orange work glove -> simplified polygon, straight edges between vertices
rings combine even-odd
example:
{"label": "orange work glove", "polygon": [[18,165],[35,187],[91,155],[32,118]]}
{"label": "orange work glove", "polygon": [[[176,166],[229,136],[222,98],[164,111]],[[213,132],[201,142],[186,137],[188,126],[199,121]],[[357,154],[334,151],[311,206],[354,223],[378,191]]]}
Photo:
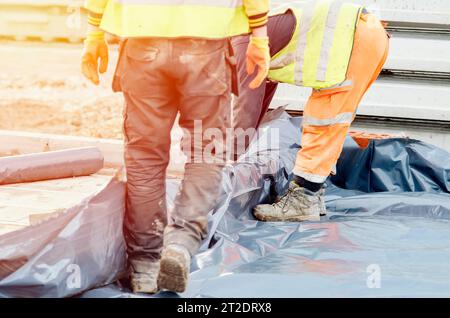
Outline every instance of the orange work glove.
{"label": "orange work glove", "polygon": [[[107,71],[108,63],[108,48],[107,43],[105,39],[103,31],[96,31],[88,33],[86,40],[84,42],[84,49],[82,57],[82,71],[83,75],[93,83],[97,86],[99,83],[99,73],[97,72],[104,73]],[[100,67],[98,62],[100,59]]]}
{"label": "orange work glove", "polygon": [[269,45],[269,37],[256,37],[252,36],[248,47],[247,54],[247,73],[250,75],[254,73],[257,65],[258,67],[258,71],[256,76],[252,82],[248,85],[252,89],[256,89],[264,82],[267,77],[269,71],[270,61],[271,59]]}

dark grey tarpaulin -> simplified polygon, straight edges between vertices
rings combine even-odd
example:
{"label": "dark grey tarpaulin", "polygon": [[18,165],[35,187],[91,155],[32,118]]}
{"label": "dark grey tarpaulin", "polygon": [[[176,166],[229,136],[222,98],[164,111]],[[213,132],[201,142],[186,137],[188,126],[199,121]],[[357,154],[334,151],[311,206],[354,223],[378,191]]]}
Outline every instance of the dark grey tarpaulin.
{"label": "dark grey tarpaulin", "polygon": [[73,296],[89,289],[114,282],[125,269],[125,250],[122,232],[122,226],[125,198],[125,184],[116,176],[111,176],[101,189],[86,197],[82,202],[58,213],[54,216],[37,224],[0,236],[0,297],[64,297]]}
{"label": "dark grey tarpaulin", "polygon": [[[251,208],[257,203],[271,201],[287,187],[296,154],[300,146],[300,118],[293,118],[279,110],[269,114],[246,158],[226,168],[222,185],[223,192],[216,210],[211,213],[209,225],[211,231],[199,254],[194,257],[188,290],[180,296],[197,297],[295,297],[450,296],[450,154],[444,151],[416,140],[400,139],[372,141],[367,149],[362,150],[349,137],[337,167],[338,175],[328,181],[326,202],[330,214],[319,222],[293,223],[264,223],[255,221],[251,214]],[[34,236],[36,228],[21,232],[29,238],[20,250],[4,249],[6,242],[0,241],[0,260],[5,260],[13,254],[20,260],[20,251],[32,251],[31,255],[18,270],[0,281],[0,296],[71,296],[82,290],[92,289],[83,294],[84,297],[136,297],[118,283],[94,289],[114,280],[123,269],[124,247],[122,234],[123,184],[113,181],[103,191],[73,210],[47,222],[48,240],[42,234]],[[67,272],[67,264],[80,264],[83,279],[80,288],[75,290],[66,284],[72,272]],[[168,207],[172,207],[179,180],[168,180]],[[161,293],[158,297],[175,296],[169,293]],[[268,142],[272,139],[281,141],[278,145]],[[42,238],[37,243],[32,237]]]}
{"label": "dark grey tarpaulin", "polygon": [[[195,297],[375,297],[405,296],[432,297],[450,296],[450,157],[447,152],[416,140],[398,139],[372,141],[367,149],[361,149],[349,137],[337,168],[338,175],[328,181],[326,200],[329,214],[319,222],[295,223],[264,223],[255,221],[250,211],[255,204],[273,199],[286,188],[300,142],[300,120],[275,111],[261,128],[260,140],[265,140],[278,129],[281,143],[278,149],[259,148],[243,161],[227,168],[223,185],[224,192],[219,205],[210,218],[212,234],[203,246],[202,251],[193,258],[189,289],[180,296]],[[85,297],[132,297],[125,289],[116,285],[86,292]],[[171,295],[166,293],[158,296],[165,297]]]}

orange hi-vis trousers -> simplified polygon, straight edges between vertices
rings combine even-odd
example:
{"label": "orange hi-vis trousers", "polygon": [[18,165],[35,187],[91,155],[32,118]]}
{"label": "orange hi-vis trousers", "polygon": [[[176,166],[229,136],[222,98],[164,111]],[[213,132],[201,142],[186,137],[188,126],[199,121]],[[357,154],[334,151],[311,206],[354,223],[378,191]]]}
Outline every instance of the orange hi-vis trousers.
{"label": "orange hi-vis trousers", "polygon": [[293,173],[311,182],[322,183],[326,181],[338,159],[342,151],[343,145],[350,126],[355,117],[356,110],[364,95],[369,88],[378,77],[387,58],[389,47],[389,37],[382,24],[373,14],[363,14],[360,19],[356,29],[353,49],[347,74],[347,81],[338,87],[314,91],[306,104],[304,112],[302,138],[302,147],[297,156]]}

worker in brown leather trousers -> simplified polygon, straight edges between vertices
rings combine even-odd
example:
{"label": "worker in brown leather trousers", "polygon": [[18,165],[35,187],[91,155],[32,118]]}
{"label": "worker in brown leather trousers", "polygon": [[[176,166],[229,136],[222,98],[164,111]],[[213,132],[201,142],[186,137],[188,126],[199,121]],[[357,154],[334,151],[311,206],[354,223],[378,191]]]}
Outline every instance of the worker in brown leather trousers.
{"label": "worker in brown leather trousers", "polygon": [[[214,206],[221,179],[221,169],[225,163],[204,163],[203,149],[213,141],[202,137],[203,131],[211,128],[221,130],[225,135],[225,128],[229,126],[230,114],[232,68],[229,64],[229,50],[227,41],[215,41],[182,39],[175,41],[153,40],[128,40],[125,49],[125,57],[122,61],[125,71],[120,77],[121,86],[126,101],[124,115],[125,155],[128,181],[127,211],[134,211],[126,214],[125,227],[126,240],[129,247],[129,257],[137,272],[147,272],[145,267],[149,260],[159,260],[165,227],[164,245],[177,244],[185,247],[194,255],[207,229],[207,214]],[[179,111],[179,124],[191,138],[190,146],[184,150],[189,157],[180,191],[175,200],[175,208],[170,216],[170,222],[166,229],[166,202],[165,198],[166,170],[169,162],[170,146],[170,131]],[[218,158],[222,157],[221,148],[218,144],[214,153]],[[196,130],[194,126],[196,121],[201,121],[202,130]]]}
{"label": "worker in brown leather trousers", "polygon": [[[136,3],[132,1],[86,0],[89,25],[82,60],[82,73],[96,85],[100,82],[99,74],[106,71],[108,63],[108,49],[104,34],[105,30],[124,39],[113,87],[123,92],[125,100],[124,120],[125,158],[127,173],[127,203],[124,228],[132,289],[136,292],[155,293],[159,288],[182,293],[186,288],[191,257],[196,253],[207,231],[207,214],[213,209],[220,189],[222,169],[226,161],[224,142],[226,128],[230,127],[232,88],[233,79],[236,74],[231,51],[230,37],[252,32],[246,55],[247,73],[257,75],[249,86],[255,89],[264,81],[268,73],[270,58],[266,26],[270,4],[270,0],[212,0],[208,1],[198,0],[186,3],[178,1],[146,0]],[[179,124],[184,131],[183,149],[187,154],[184,176],[169,219],[166,214],[166,169],[169,163],[171,140],[171,129],[179,113]]]}

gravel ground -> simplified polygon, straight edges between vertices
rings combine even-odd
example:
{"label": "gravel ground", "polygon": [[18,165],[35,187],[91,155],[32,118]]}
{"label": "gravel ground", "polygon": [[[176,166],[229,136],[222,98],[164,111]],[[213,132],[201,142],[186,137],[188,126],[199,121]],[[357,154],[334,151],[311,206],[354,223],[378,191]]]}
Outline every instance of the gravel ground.
{"label": "gravel ground", "polygon": [[83,78],[80,72],[81,45],[36,43],[32,42],[10,42],[2,41],[0,45],[0,129],[16,130],[106,138],[122,138],[122,110],[123,100],[121,94],[114,94],[111,89],[111,81],[117,58],[117,50],[115,46],[111,47],[111,54],[109,70],[103,78],[100,86],[95,86]]}
{"label": "gravel ground", "polygon": [[[80,60],[82,45],[78,44],[30,42],[19,42],[0,40],[0,129],[28,131],[58,134],[64,134],[105,138],[122,138],[122,111],[123,99],[121,95],[112,93],[111,86],[113,72],[117,61],[117,46],[110,46],[110,63],[108,72],[103,77],[100,86],[96,87],[82,77],[80,70]],[[274,7],[286,1],[273,0]]]}

